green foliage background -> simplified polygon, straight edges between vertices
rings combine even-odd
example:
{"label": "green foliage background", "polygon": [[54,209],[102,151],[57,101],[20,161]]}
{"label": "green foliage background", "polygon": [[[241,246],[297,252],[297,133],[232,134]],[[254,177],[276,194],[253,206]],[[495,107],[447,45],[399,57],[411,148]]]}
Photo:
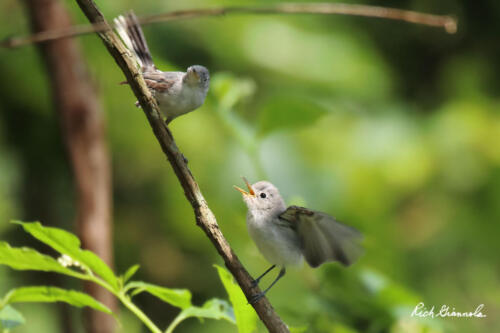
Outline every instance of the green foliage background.
{"label": "green foliage background", "polygon": [[[460,24],[456,36],[436,29],[383,20],[334,16],[231,16],[158,24],[144,28],[157,66],[164,70],[183,70],[191,64],[200,63],[211,69],[212,81],[208,100],[200,110],[174,121],[170,126],[225,234],[242,261],[255,276],[268,267],[246,234],[244,203],[231,185],[241,183],[241,174],[253,181],[268,179],[279,187],[287,202],[325,211],[356,227],[366,235],[366,253],[359,263],[348,271],[329,264],[314,271],[306,267],[291,271],[268,296],[286,322],[296,327],[307,326],[309,332],[492,332],[500,329],[499,243],[500,225],[500,83],[499,4],[494,1],[385,1],[378,4],[441,14],[456,14]],[[139,279],[166,286],[191,290],[194,302],[200,305],[211,297],[228,298],[212,264],[221,262],[205,235],[196,227],[191,210],[141,111],[134,107],[134,98],[129,88],[116,84],[124,79],[96,35],[79,38],[104,107],[113,166],[116,269],[119,273],[140,262]],[[36,220],[72,231],[75,210],[72,180],[52,103],[46,72],[35,46],[0,52],[0,239],[18,246],[27,244],[46,251],[7,221],[11,219]],[[61,320],[69,322],[75,332],[81,332],[81,311],[49,305],[18,305],[28,322],[15,332],[62,332]],[[138,15],[213,5],[246,5],[248,1],[126,1],[98,1],[108,19],[133,8]],[[79,283],[44,273],[15,272],[0,266],[0,295],[17,286],[53,283],[79,290]],[[414,319],[409,314],[420,300],[429,306],[446,304],[460,311],[471,311],[484,302],[487,319]],[[5,0],[0,3],[0,37],[28,33],[26,14],[18,1]],[[179,311],[145,295],[138,295],[138,305],[164,328]],[[231,332],[236,329],[228,322],[206,320],[202,332]],[[136,319],[122,310],[123,332],[144,332]],[[201,323],[189,319],[175,332],[199,332]],[[77,23],[87,23],[74,2],[66,1]]]}

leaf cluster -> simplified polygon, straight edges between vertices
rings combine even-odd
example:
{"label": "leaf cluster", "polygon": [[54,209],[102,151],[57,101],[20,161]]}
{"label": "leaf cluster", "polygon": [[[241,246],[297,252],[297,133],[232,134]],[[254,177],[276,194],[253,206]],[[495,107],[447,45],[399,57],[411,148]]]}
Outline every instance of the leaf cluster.
{"label": "leaf cluster", "polygon": [[[158,333],[162,332],[133,302],[133,297],[142,293],[147,293],[181,310],[177,316],[164,331],[170,333],[183,321],[189,318],[225,320],[237,325],[239,332],[251,332],[255,330],[257,323],[257,317],[252,307],[248,306],[244,295],[229,273],[224,268],[216,266],[220,278],[229,296],[231,304],[227,301],[215,298],[208,300],[201,306],[194,305],[191,300],[192,295],[189,290],[164,287],[141,281],[131,281],[140,265],[132,265],[124,274],[117,276],[108,265],[93,252],[81,249],[79,240],[74,234],[58,228],[44,226],[38,222],[27,222],[13,221],[33,237],[57,251],[62,256],[58,258],[43,254],[31,248],[23,247],[12,247],[6,242],[0,242],[0,263],[16,270],[28,270],[52,272],[96,283],[109,291],[119,299],[121,303],[137,316],[152,332]],[[117,317],[108,307],[87,294],[79,291],[63,289],[52,286],[25,286],[10,290],[0,301],[0,327],[6,331],[17,326],[24,324],[25,320],[21,313],[11,305],[15,303],[36,302],[63,302],[79,308],[88,307]]]}

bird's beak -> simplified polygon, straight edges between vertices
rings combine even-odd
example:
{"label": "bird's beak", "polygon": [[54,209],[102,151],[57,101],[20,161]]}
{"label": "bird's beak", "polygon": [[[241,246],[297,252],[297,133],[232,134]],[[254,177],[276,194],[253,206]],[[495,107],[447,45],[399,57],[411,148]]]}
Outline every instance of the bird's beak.
{"label": "bird's beak", "polygon": [[196,81],[200,81],[200,77],[198,73],[195,71],[194,70],[192,74],[193,76],[196,80]]}
{"label": "bird's beak", "polygon": [[194,70],[194,69],[190,71],[190,75],[193,81],[198,82],[200,81],[200,77],[198,73]]}
{"label": "bird's beak", "polygon": [[242,177],[248,189],[248,192],[239,187],[235,185],[234,184],[234,188],[240,192],[245,196],[255,196],[255,193],[247,179],[244,177]]}

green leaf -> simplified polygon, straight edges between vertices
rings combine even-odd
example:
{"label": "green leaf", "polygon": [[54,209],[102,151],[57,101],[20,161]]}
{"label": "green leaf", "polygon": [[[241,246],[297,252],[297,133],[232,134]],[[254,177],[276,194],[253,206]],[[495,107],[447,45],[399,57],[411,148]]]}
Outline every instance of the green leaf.
{"label": "green leaf", "polygon": [[235,323],[234,315],[231,307],[226,301],[214,298],[204,303],[205,304],[201,307],[192,306],[182,311],[185,317],[209,318],[212,319],[224,319],[229,321]]}
{"label": "green leaf", "polygon": [[8,305],[0,309],[0,328],[8,329],[16,327],[25,323],[25,320],[21,313],[16,310],[12,307]]}
{"label": "green leaf", "polygon": [[61,265],[58,261],[51,257],[40,253],[33,249],[24,247],[22,248],[14,248],[5,242],[0,242],[0,264],[6,265],[17,270],[35,270],[40,271],[55,272],[76,277],[84,277],[81,273],[74,271]]}
{"label": "green leaf", "polygon": [[256,85],[253,80],[244,78],[238,78],[228,73],[217,73],[211,80],[211,94],[215,96],[221,107],[225,109],[231,109],[238,103],[254,94],[256,90]]}
{"label": "green leaf", "polygon": [[234,314],[230,305],[226,301],[218,299],[212,299],[208,301],[201,307],[192,306],[181,311],[181,312],[174,320],[167,329],[164,333],[171,333],[178,324],[187,318],[196,317],[200,319],[205,318],[220,320],[218,319],[224,319],[232,323],[235,323]]}
{"label": "green leaf", "polygon": [[318,104],[305,98],[285,96],[287,97],[276,97],[263,106],[264,107],[260,110],[259,125],[259,135],[265,135],[277,130],[303,127],[311,124],[321,116],[326,113],[326,110]]}
{"label": "green leaf", "polygon": [[78,262],[85,268],[89,269],[94,273],[98,275],[108,283],[116,290],[118,289],[118,280],[110,268],[95,254],[88,250],[82,250],[80,247],[80,241],[74,234],[58,228],[42,226],[39,222],[33,222],[29,223],[18,221],[13,221],[13,223],[20,224],[24,229],[27,232],[40,241],[48,245],[60,253],[68,255],[72,259]]}
{"label": "green leaf", "polygon": [[8,304],[26,302],[64,302],[79,308],[87,306],[99,311],[105,312],[112,315],[112,311],[104,305],[85,293],[72,290],[67,290],[55,287],[41,286],[35,286],[33,287],[23,287],[11,290],[2,300],[0,304],[0,307]]}
{"label": "green leaf", "polygon": [[253,308],[247,304],[247,300],[244,294],[238,284],[234,282],[232,275],[226,270],[218,265],[214,265],[225,288],[233,307],[237,326],[238,326],[238,332],[243,333],[250,333],[256,331],[258,318]]}
{"label": "green leaf", "polygon": [[139,281],[132,281],[124,288],[127,290],[134,289],[131,296],[134,296],[145,291],[167,303],[179,308],[184,309],[191,307],[191,294],[189,290],[185,289],[172,289],[151,284]]}
{"label": "green leaf", "polygon": [[243,100],[251,96],[255,91],[255,83],[251,80],[237,78],[229,73],[217,73],[211,80],[211,94],[216,98],[216,109],[222,124],[236,139],[239,144],[247,150],[255,150],[255,132],[238,114],[234,112],[233,108]]}
{"label": "green leaf", "polygon": [[122,278],[123,282],[124,283],[125,283],[137,272],[140,267],[141,266],[137,264],[132,266],[123,274]]}

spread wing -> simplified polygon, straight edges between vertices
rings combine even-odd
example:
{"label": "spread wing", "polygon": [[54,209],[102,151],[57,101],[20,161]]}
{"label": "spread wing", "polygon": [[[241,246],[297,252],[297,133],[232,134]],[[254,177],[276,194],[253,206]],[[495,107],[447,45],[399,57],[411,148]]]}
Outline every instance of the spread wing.
{"label": "spread wing", "polygon": [[324,213],[313,211],[302,207],[294,206],[290,206],[285,212],[280,215],[280,219],[287,221],[298,234],[302,244],[303,254],[306,260],[310,266],[315,267],[319,266],[325,262],[332,261],[338,261],[347,266],[353,263],[362,253],[362,249],[359,243],[362,238],[361,233],[354,228],[340,223],[330,216]]}

